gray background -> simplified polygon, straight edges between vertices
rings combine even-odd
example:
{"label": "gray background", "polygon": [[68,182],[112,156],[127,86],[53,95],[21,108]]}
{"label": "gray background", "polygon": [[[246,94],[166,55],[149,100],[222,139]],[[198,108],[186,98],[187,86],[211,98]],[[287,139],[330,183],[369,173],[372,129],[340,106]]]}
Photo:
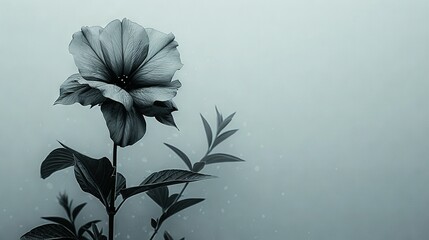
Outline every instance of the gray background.
{"label": "gray background", "polygon": [[[0,152],[0,239],[15,239],[33,227],[44,222],[39,217],[63,214],[56,202],[57,193],[65,190],[78,202],[89,201],[83,215],[85,219],[106,218],[98,201],[80,192],[71,170],[59,172],[46,180],[39,179],[39,165],[46,155],[58,146],[57,139],[94,157],[110,156],[112,147],[100,108],[89,109],[79,106],[51,106],[58,95],[60,83],[77,71],[68,50],[71,35],[85,25],[105,25],[113,19],[126,17],[144,26],[175,33],[184,66],[177,74],[183,85],[175,99],[180,110],[174,115],[180,130],[160,125],[150,118],[146,137],[137,144],[119,151],[120,171],[127,176],[129,184],[137,184],[152,171],[168,168],[184,168],[183,163],[161,143],[166,142],[176,145],[196,160],[205,152],[206,143],[199,113],[203,113],[214,126],[216,104],[225,115],[237,110],[236,116],[230,127],[241,130],[218,149],[247,159],[247,163],[209,166],[205,173],[217,175],[218,179],[192,184],[186,196],[208,198],[205,202],[172,218],[165,226],[175,236],[195,240],[274,239],[362,240],[383,239],[429,239],[429,146],[429,80],[429,2],[425,0],[364,0],[194,1],[62,1],[54,0],[32,1],[2,0],[0,10],[1,123]],[[118,215],[118,239],[147,239],[149,218],[159,213],[155,205],[143,195],[129,201]]]}

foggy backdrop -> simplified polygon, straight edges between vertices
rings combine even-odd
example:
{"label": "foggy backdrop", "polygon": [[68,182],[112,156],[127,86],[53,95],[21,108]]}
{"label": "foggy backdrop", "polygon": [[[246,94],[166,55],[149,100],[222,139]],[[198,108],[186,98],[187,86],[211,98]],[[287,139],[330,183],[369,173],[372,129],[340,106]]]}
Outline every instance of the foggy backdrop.
{"label": "foggy backdrop", "polygon": [[[68,47],[72,34],[82,26],[105,25],[114,19],[127,18],[144,26],[175,34],[184,67],[176,75],[183,85],[175,99],[179,109],[174,115],[180,131],[149,120],[145,137],[134,146],[119,150],[119,171],[127,177],[129,186],[137,184],[152,171],[186,167],[163,143],[167,142],[180,148],[197,161],[205,152],[206,140],[199,113],[203,113],[214,127],[215,123],[215,104],[224,115],[238,111],[229,128],[241,129],[217,150],[245,158],[245,163],[229,163],[207,167],[204,172],[220,178],[192,184],[184,194],[189,197],[206,197],[205,201],[168,220],[163,228],[169,230],[173,236],[194,240],[289,240],[421,240],[429,237],[429,5],[428,0],[260,0],[208,1],[204,0],[114,1],[68,1],[46,0],[36,1],[2,0],[0,4],[0,58],[1,78],[0,111],[0,239],[15,240],[32,228],[43,223],[42,216],[64,215],[56,200],[58,193],[66,190],[75,203],[89,202],[82,215],[87,219],[107,219],[100,203],[80,191],[71,169],[58,172],[43,181],[39,176],[39,166],[48,153],[59,146],[58,140],[93,157],[111,156],[112,145],[99,106],[92,109],[75,104],[71,106],[52,106],[59,93],[59,87],[66,78],[77,71]],[[159,210],[149,198],[141,195],[128,201],[117,215],[118,239],[147,239],[150,233],[149,219],[159,214]]]}

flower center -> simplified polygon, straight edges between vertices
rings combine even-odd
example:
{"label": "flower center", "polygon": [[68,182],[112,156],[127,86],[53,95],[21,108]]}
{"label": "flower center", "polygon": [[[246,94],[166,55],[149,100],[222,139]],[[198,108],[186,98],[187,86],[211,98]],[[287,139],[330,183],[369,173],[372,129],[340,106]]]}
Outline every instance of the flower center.
{"label": "flower center", "polygon": [[129,82],[129,77],[125,75],[121,75],[123,76],[118,76],[116,80],[115,84],[120,87],[125,89],[126,85],[127,86]]}

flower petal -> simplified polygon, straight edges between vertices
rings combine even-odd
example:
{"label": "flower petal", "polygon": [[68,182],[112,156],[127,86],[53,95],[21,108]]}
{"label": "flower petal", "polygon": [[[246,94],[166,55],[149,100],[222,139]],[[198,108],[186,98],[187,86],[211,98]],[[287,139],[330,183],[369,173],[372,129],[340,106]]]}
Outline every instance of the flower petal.
{"label": "flower petal", "polygon": [[138,141],[144,136],[146,129],[146,123],[144,117],[133,109],[131,111],[127,111],[122,105],[116,102],[108,100],[101,105],[101,110],[106,121],[107,126],[109,130],[111,139],[117,144],[122,147],[132,145]]}
{"label": "flower petal", "polygon": [[101,49],[106,63],[118,77],[124,75],[128,76],[142,64],[148,53],[149,45],[149,39],[145,29],[142,26],[127,19],[123,19],[123,21],[115,20],[109,23],[102,31],[100,35]]}
{"label": "flower petal", "polygon": [[133,105],[133,99],[129,93],[123,89],[113,84],[109,84],[104,82],[94,81],[89,81],[85,79],[82,78],[77,81],[81,84],[85,84],[93,88],[95,88],[99,90],[103,96],[110,99],[122,104],[126,109],[128,111],[130,111]]}
{"label": "flower petal", "polygon": [[124,68],[123,73],[124,75],[128,76],[139,67],[147,56],[149,47],[149,39],[145,29],[142,26],[127,19],[123,19],[122,24],[122,40]]}
{"label": "flower petal", "polygon": [[100,35],[100,39],[101,47],[105,61],[108,67],[113,71],[116,76],[122,76],[123,67],[122,36],[122,23],[117,19],[111,22],[101,31]]}
{"label": "flower petal", "polygon": [[173,112],[179,110],[174,102],[170,100],[171,101],[157,101],[152,104],[154,105],[137,108],[137,110],[146,116],[153,117],[161,116],[165,116],[172,113]]}
{"label": "flower petal", "polygon": [[59,104],[70,105],[78,102],[82,105],[85,106],[89,105],[94,106],[101,103],[105,101],[105,98],[99,90],[91,87],[85,84],[80,84],[78,81],[83,77],[79,74],[73,74],[61,85],[60,90],[60,97],[56,100],[54,104]]}
{"label": "flower petal", "polygon": [[172,99],[177,93],[178,88],[180,88],[181,84],[179,80],[174,81],[169,83],[162,86],[146,87],[137,89],[130,91],[130,95],[133,97],[134,103],[137,108],[142,108],[152,106],[155,101],[166,101]]}
{"label": "flower petal", "polygon": [[175,72],[183,66],[180,59],[180,55],[177,49],[178,43],[173,39],[175,38],[173,34],[166,34],[153,29],[147,28],[146,31],[149,38],[149,50],[146,58],[142,65],[137,69],[132,78],[132,83],[134,88],[139,88],[145,86],[151,86],[169,82],[172,78]]}
{"label": "flower petal", "polygon": [[173,114],[169,114],[165,115],[155,116],[156,120],[159,121],[159,122],[169,126],[173,126],[177,128],[177,126],[172,115]]}
{"label": "flower petal", "polygon": [[107,82],[110,78],[110,73],[104,62],[104,59],[101,53],[101,47],[99,43],[100,32],[102,28],[100,27],[83,27],[80,31],[73,34],[72,40],[69,46],[69,52],[73,55],[75,63],[82,77],[89,80],[95,80]]}

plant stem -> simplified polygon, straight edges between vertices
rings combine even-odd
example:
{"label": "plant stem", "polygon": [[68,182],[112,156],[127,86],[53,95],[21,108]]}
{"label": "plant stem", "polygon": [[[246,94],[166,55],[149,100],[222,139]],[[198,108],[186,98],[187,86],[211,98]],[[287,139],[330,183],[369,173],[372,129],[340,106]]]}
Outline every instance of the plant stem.
{"label": "plant stem", "polygon": [[[174,201],[171,205],[173,205],[179,201],[179,200],[182,196],[185,190],[189,184],[189,182],[185,184]],[[149,240],[152,240],[154,238],[162,224],[163,223],[159,224],[158,224]],[[203,158],[206,157],[212,150],[210,145],[206,153]],[[163,211],[163,215],[165,212],[166,211]]]}
{"label": "plant stem", "polygon": [[113,180],[112,189],[111,187],[110,201],[109,206],[107,210],[109,217],[109,240],[113,240],[114,238],[114,219],[116,212],[115,206],[116,192],[116,188],[117,168],[117,145],[118,144],[114,143],[113,148],[113,168],[114,170],[112,176]]}
{"label": "plant stem", "polygon": [[153,239],[157,233],[159,229],[159,227],[157,226],[154,232],[150,238],[149,240],[153,240]]}

